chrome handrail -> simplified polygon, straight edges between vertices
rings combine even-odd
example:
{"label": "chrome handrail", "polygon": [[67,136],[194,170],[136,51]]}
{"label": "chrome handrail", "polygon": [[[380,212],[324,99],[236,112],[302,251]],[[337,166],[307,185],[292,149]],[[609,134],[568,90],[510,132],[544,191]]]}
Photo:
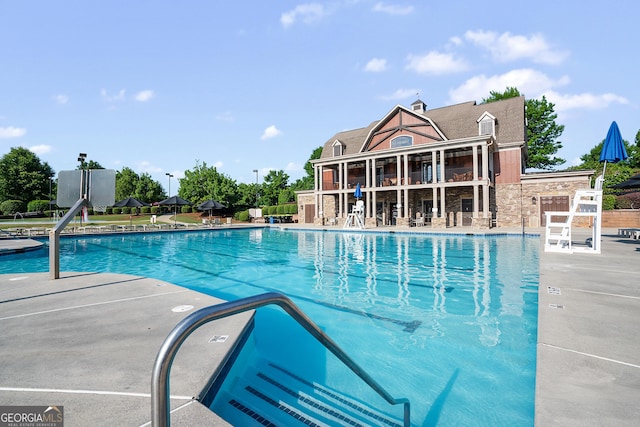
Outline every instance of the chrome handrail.
{"label": "chrome handrail", "polygon": [[203,308],[189,315],[177,324],[164,341],[156,357],[152,373],[151,392],[151,421],[153,427],[168,427],[170,423],[170,409],[169,400],[170,392],[169,377],[172,363],[179,349],[188,336],[201,326],[215,320],[271,304],[278,305],[303,327],[326,348],[330,351],[358,376],[391,405],[404,404],[404,427],[410,427],[410,401],[405,398],[395,399],[354,361],[286,296],[276,292],[271,292],[224,303]]}

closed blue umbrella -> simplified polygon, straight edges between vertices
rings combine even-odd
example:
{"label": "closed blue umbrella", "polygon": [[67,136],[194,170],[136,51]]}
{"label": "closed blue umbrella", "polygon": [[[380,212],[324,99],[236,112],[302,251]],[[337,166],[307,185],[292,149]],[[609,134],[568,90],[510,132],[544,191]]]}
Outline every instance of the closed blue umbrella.
{"label": "closed blue umbrella", "polygon": [[357,200],[358,199],[362,198],[362,195],[360,183],[358,182],[355,189],[354,196]]}
{"label": "closed blue umbrella", "polygon": [[600,157],[600,162],[604,162],[603,172],[602,176],[605,176],[607,162],[616,163],[627,159],[628,157],[617,123],[613,121],[610,127],[603,145]]}

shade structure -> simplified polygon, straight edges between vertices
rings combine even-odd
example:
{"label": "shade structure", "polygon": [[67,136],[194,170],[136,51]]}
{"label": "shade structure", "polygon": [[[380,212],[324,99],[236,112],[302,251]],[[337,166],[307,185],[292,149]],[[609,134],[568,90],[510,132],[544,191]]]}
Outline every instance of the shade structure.
{"label": "shade structure", "polygon": [[355,189],[354,196],[357,200],[358,199],[362,198],[362,193],[360,183],[358,182]]}
{"label": "shade structure", "polygon": [[603,172],[602,176],[605,177],[606,167],[607,162],[612,163],[616,163],[624,160],[628,157],[621,134],[617,124],[614,120],[611,124],[606,137],[604,141],[602,150],[600,156],[600,162],[604,162]]}
{"label": "shade structure", "polygon": [[197,209],[202,211],[219,210],[226,209],[226,206],[216,201],[212,200],[208,200],[198,205]]}
{"label": "shade structure", "polygon": [[136,207],[149,206],[149,204],[132,197],[128,197],[128,198],[121,200],[113,204],[114,207]]}
{"label": "shade structure", "polygon": [[640,174],[637,174],[622,182],[615,185],[611,186],[611,188],[618,189],[640,189]]}
{"label": "shade structure", "polygon": [[180,196],[173,196],[157,203],[160,205],[177,205],[175,206],[182,205],[191,205],[191,202],[188,201],[179,197]]}

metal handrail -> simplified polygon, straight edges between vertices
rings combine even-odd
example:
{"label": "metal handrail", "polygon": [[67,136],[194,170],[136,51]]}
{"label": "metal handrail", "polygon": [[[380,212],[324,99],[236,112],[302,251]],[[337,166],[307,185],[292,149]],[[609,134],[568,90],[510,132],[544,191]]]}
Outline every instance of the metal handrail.
{"label": "metal handrail", "polygon": [[358,376],[391,405],[404,404],[404,427],[410,427],[410,401],[405,398],[395,399],[354,361],[286,296],[276,292],[271,292],[234,301],[227,302],[203,308],[191,314],[178,323],[164,341],[156,357],[152,373],[151,392],[151,421],[153,427],[168,427],[170,423],[170,406],[168,401],[170,393],[169,376],[172,363],[179,349],[188,336],[201,326],[215,320],[271,304],[278,305],[303,327],[326,348],[330,351]]}

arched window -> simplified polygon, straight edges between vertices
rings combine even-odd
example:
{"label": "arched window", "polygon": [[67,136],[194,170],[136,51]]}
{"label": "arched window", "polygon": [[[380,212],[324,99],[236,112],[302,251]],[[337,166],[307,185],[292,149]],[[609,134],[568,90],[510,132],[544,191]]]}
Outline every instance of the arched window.
{"label": "arched window", "polygon": [[413,144],[413,138],[410,136],[405,135],[401,135],[391,140],[391,148],[396,148],[401,147],[412,146]]}

